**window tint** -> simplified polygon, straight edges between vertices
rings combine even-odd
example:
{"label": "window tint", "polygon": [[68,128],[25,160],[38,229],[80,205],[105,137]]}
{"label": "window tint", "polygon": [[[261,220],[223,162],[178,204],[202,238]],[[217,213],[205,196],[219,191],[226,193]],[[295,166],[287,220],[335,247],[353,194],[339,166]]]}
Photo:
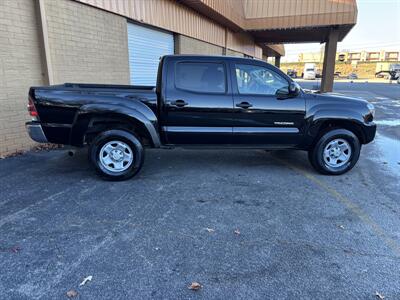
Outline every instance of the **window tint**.
{"label": "window tint", "polygon": [[224,93],[226,89],[225,76],[225,70],[223,64],[217,63],[202,63],[180,62],[182,63],[177,63],[175,71],[175,83],[176,87],[181,89],[198,92],[211,93]]}
{"label": "window tint", "polygon": [[236,74],[237,82],[239,93],[244,94],[275,95],[278,89],[284,88],[288,88],[288,83],[285,79],[274,72],[266,68],[258,66],[250,65],[242,65],[238,64],[236,67]]}

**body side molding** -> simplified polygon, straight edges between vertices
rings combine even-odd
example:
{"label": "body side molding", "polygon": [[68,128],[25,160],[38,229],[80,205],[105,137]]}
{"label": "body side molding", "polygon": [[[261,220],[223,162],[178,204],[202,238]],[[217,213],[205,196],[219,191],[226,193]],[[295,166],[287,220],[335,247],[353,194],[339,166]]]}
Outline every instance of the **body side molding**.
{"label": "body side molding", "polygon": [[167,132],[171,132],[178,133],[176,132],[189,133],[187,132],[196,133],[230,133],[228,132],[235,133],[298,133],[300,129],[292,127],[198,127],[176,126],[163,126],[163,130]]}

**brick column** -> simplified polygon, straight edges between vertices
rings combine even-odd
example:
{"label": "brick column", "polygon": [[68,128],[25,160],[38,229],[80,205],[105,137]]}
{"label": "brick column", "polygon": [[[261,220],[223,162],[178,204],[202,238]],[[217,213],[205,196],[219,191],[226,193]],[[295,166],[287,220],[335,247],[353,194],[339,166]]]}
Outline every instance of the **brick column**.
{"label": "brick column", "polygon": [[275,56],[275,66],[278,68],[280,68],[280,64],[281,56],[277,55],[279,56]]}
{"label": "brick column", "polygon": [[332,92],[334,78],[335,62],[339,32],[336,30],[331,30],[328,39],[325,44],[325,49],[323,66],[322,75],[321,92]]}

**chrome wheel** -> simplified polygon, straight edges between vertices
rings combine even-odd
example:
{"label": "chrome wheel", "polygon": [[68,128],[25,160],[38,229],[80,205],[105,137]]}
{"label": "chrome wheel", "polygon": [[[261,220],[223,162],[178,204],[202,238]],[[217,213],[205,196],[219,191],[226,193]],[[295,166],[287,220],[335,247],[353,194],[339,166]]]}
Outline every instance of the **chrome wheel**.
{"label": "chrome wheel", "polygon": [[133,161],[133,152],[130,146],[125,143],[121,141],[110,141],[105,144],[101,149],[99,153],[99,160],[102,166],[107,170],[111,172],[121,172],[127,170],[131,165]]}
{"label": "chrome wheel", "polygon": [[343,139],[335,139],[331,141],[330,141],[326,146],[323,153],[323,157],[324,161],[327,166],[335,168],[340,167],[348,163],[351,157],[352,152],[350,144],[345,140]]}

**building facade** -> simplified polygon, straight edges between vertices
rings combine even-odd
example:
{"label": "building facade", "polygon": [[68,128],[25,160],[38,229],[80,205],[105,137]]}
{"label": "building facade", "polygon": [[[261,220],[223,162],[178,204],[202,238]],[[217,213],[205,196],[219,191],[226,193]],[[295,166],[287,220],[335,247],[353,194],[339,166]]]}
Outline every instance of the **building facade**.
{"label": "building facade", "polygon": [[[400,51],[393,51],[381,50],[379,51],[341,51],[336,53],[336,61],[347,62],[383,62],[381,61],[395,62],[400,61]],[[298,57],[298,62],[305,62],[303,63],[312,62],[322,62],[323,60],[324,50],[319,52],[301,53]]]}
{"label": "building facade", "polygon": [[[0,8],[0,156],[34,146],[25,131],[24,124],[29,118],[26,109],[28,90],[30,86],[56,84],[67,82],[154,85],[159,57],[168,54],[197,54],[230,55],[263,59],[274,56],[276,65],[284,53],[282,43],[318,41],[331,45],[330,49],[348,33],[356,22],[357,9],[355,0],[343,0],[339,1],[323,0],[317,1],[318,5],[307,0],[264,0],[96,0],[1,0]],[[327,58],[327,73],[331,69]]]}
{"label": "building facade", "polygon": [[344,57],[343,61],[350,62],[374,62],[391,61],[396,62],[400,60],[400,51],[391,51],[381,50],[379,51],[351,51],[341,52],[337,55]]}

